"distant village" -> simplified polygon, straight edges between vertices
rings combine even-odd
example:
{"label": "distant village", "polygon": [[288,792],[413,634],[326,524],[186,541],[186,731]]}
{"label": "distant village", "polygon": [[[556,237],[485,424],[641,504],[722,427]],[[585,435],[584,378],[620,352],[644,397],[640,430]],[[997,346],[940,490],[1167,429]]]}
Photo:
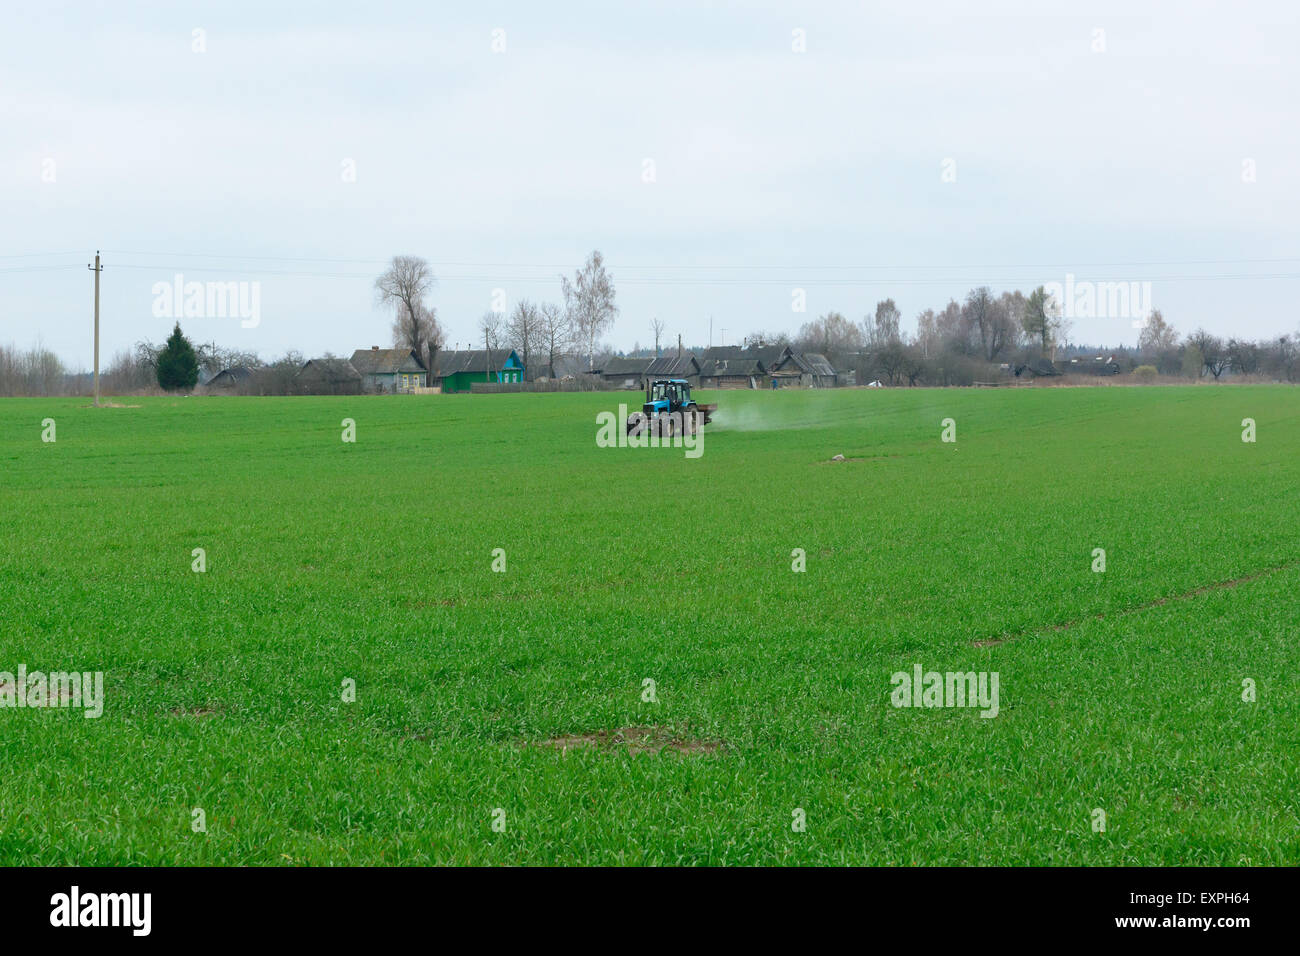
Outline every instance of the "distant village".
{"label": "distant village", "polygon": [[[357,348],[347,357],[329,353],[311,358],[294,351],[266,363],[258,355],[185,339],[178,322],[169,343],[183,343],[185,375],[164,374],[165,347],[144,341],[114,355],[102,370],[102,387],[111,394],[146,394],[160,390],[222,395],[434,394],[642,389],[652,380],[673,377],[703,389],[818,389],[843,387],[998,386],[1102,379],[1137,384],[1185,380],[1300,382],[1300,333],[1261,340],[1216,336],[1202,329],[1181,335],[1143,295],[1117,298],[1123,310],[1140,300],[1137,347],[1097,347],[1069,342],[1073,322],[1056,298],[1075,295],[1079,289],[996,292],[985,285],[971,289],[963,299],[917,313],[914,331],[907,329],[893,299],[883,299],[857,322],[834,310],[802,323],[793,334],[781,330],[751,333],[738,345],[691,347],[659,317],[647,322],[654,346],[617,352],[604,340],[620,313],[613,280],[596,250],[571,277],[560,276],[560,301],[517,300],[512,310],[484,312],[475,331],[484,348],[446,348],[446,330],[427,297],[437,281],[429,262],[415,256],[396,256],[374,285],[376,303],[392,314],[390,345]],[[91,373],[68,371],[50,350],[40,347],[24,351],[0,345],[0,395],[91,394]]]}
{"label": "distant village", "polygon": [[308,360],[297,370],[288,389],[274,370],[240,364],[225,368],[200,383],[200,390],[210,393],[253,394],[417,394],[618,389],[643,390],[647,382],[659,379],[683,379],[695,387],[724,389],[795,388],[830,388],[853,383],[853,372],[838,373],[825,356],[784,345],[767,347],[713,347],[699,354],[681,349],[661,356],[608,356],[596,361],[568,354],[528,367],[514,348],[436,351],[429,370],[413,349],[372,347],[355,351],[350,358],[325,357]]}
{"label": "distant village", "polygon": [[[684,380],[696,388],[723,389],[837,388],[857,386],[886,387],[878,377],[863,382],[858,367],[838,368],[823,354],[799,350],[790,345],[721,346],[661,355],[606,355],[593,362],[576,355],[555,356],[554,361],[526,364],[514,348],[436,351],[431,371],[412,349],[372,347],[355,351],[350,358],[330,356],[307,360],[290,376],[275,367],[234,365],[200,380],[198,392],[210,394],[432,394],[612,390],[643,391],[650,382],[662,379]],[[1056,361],[1034,357],[1021,366],[1002,362],[990,368],[990,377],[1005,384],[1042,378],[1073,376],[1104,377],[1121,375],[1126,356],[1084,349],[1080,356],[1063,356]],[[973,381],[965,384],[999,384]]]}
{"label": "distant village", "polygon": [[[428,262],[416,256],[396,256],[375,283],[377,301],[394,309],[392,348],[356,349],[350,359],[328,356],[299,362],[299,368],[214,367],[210,356],[204,389],[212,393],[244,391],[251,394],[442,393],[608,389],[640,390],[655,379],[682,379],[702,389],[749,389],[1013,385],[1045,380],[1113,379],[1139,383],[1183,379],[1296,381],[1300,376],[1300,336],[1284,335],[1272,340],[1222,339],[1201,329],[1181,337],[1149,299],[1126,286],[1101,288],[1087,282],[1037,287],[1028,294],[979,286],[941,308],[919,312],[913,332],[903,327],[903,316],[892,298],[883,299],[857,322],[834,310],[802,323],[793,335],[783,331],[751,333],[739,344],[692,348],[659,317],[647,323],[655,346],[617,354],[602,342],[620,313],[613,279],[598,249],[570,276],[560,276],[560,302],[518,300],[511,311],[485,312],[476,328],[484,349],[444,349],[442,324],[425,299],[437,280]],[[1099,348],[1069,343],[1073,315],[1088,315],[1100,305],[1106,315],[1133,313],[1139,331],[1137,348]]]}

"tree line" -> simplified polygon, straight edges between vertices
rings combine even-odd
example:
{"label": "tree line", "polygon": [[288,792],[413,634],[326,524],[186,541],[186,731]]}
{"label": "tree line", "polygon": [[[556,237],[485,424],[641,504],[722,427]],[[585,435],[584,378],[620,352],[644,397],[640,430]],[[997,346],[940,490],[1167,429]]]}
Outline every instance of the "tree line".
{"label": "tree line", "polygon": [[856,370],[859,383],[878,380],[887,385],[966,385],[1004,375],[1007,369],[1029,369],[1032,375],[1070,371],[1069,358],[1100,353],[1114,360],[1119,372],[1136,372],[1140,380],[1159,376],[1220,379],[1226,374],[1291,382],[1300,381],[1300,332],[1260,341],[1237,337],[1221,338],[1200,328],[1182,337],[1156,308],[1142,322],[1137,347],[1100,348],[1068,342],[1072,326],[1043,286],[1024,295],[1020,290],[995,294],[987,285],[971,289],[962,302],[951,300],[941,309],[926,308],[917,316],[915,333],[901,329],[902,316],[892,297],[878,302],[874,311],[855,323],[834,310],[802,325],[794,337],[779,332],[753,335],[746,342],[790,344],[799,349],[824,354],[838,370]]}
{"label": "tree line", "polygon": [[[854,371],[860,385],[876,380],[891,386],[964,385],[1005,376],[1008,368],[1042,374],[1070,370],[1069,358],[1097,352],[1097,348],[1069,344],[1071,325],[1044,287],[998,293],[982,285],[939,309],[928,308],[917,314],[914,332],[902,328],[902,314],[892,297],[877,302],[875,310],[856,322],[835,310],[803,324],[794,335],[780,329],[746,336],[744,345],[785,346],[825,355],[840,373]],[[476,325],[480,341],[470,347],[519,353],[529,379],[556,376],[556,359],[578,355],[587,368],[598,367],[615,352],[603,339],[619,314],[615,286],[598,249],[571,276],[559,275],[559,297],[553,301],[518,300],[511,311],[486,311]],[[1199,328],[1182,337],[1156,308],[1143,321],[1137,346],[1100,349],[1122,371],[1149,382],[1160,377],[1221,380],[1225,375],[1289,382],[1300,382],[1300,332],[1263,340],[1217,336]],[[102,389],[115,394],[192,388],[227,368],[241,365],[256,370],[256,380],[243,390],[258,394],[295,394],[305,357],[294,349],[269,362],[252,352],[187,341],[178,325],[165,344],[143,341],[113,356],[102,371]],[[377,304],[393,309],[392,346],[412,349],[431,371],[446,346],[445,331],[428,299],[438,281],[429,262],[416,256],[395,256],[373,285]],[[68,371],[54,353],[40,345],[27,351],[0,345],[0,396],[87,394],[90,376]],[[659,354],[667,325],[656,317],[650,324],[654,349],[635,347],[629,354]],[[325,363],[343,361],[327,353]]]}

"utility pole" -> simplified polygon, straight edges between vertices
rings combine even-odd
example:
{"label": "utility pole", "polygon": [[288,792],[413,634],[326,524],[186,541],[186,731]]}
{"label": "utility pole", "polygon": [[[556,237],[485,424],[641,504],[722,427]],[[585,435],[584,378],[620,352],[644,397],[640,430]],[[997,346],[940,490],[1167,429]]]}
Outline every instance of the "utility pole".
{"label": "utility pole", "polygon": [[100,341],[100,274],[103,270],[100,257],[100,253],[97,249],[93,266],[88,264],[88,269],[94,271],[94,406],[100,407],[99,349]]}

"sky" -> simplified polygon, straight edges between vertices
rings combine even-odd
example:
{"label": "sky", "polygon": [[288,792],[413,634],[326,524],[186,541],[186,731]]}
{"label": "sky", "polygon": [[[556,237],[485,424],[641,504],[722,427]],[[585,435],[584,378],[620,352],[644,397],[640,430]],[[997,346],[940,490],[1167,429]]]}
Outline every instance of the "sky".
{"label": "sky", "polygon": [[[1149,282],[1150,301],[1176,329],[1261,338],[1298,330],[1300,278],[1300,6],[1292,2],[1127,2],[609,3],[123,3],[26,4],[0,37],[0,344],[49,347],[74,369],[91,365],[94,251],[103,250],[101,314],[104,359],[140,340],[162,341],[177,319],[191,339],[275,356],[290,348],[312,355],[390,344],[391,312],[375,303],[373,281],[394,254],[424,256],[439,279],[430,296],[451,347],[475,342],[481,314],[521,300],[560,301],[560,279],[598,248],[616,285],[620,315],[606,338],[619,350],[650,343],[654,318],[689,345],[734,344],[755,331],[790,331],[832,309],[857,321],[892,296],[912,330],[916,314],[980,285],[1025,291],[1044,283]],[[237,283],[258,309],[188,316],[162,293],[184,283]],[[1072,340],[1097,345],[1134,344],[1140,319],[1078,310]]]}

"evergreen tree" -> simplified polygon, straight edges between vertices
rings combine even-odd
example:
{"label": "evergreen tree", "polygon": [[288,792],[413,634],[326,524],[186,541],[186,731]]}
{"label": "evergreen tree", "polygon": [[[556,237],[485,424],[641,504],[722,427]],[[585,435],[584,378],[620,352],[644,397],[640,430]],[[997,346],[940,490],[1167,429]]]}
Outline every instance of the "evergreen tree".
{"label": "evergreen tree", "polygon": [[199,373],[197,356],[192,345],[182,332],[177,322],[174,329],[157,359],[156,366],[158,383],[165,391],[192,390],[197,383]]}

